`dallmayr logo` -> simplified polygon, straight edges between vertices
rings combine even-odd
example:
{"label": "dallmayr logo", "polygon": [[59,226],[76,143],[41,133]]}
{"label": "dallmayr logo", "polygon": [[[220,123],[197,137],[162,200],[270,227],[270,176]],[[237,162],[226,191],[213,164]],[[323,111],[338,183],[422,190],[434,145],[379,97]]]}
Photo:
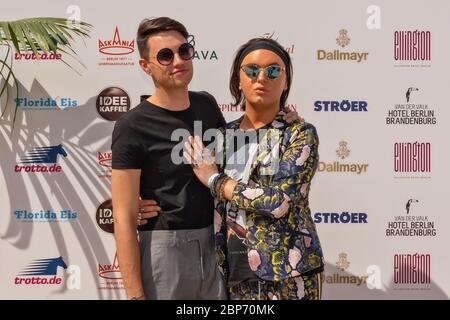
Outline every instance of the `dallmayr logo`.
{"label": "dallmayr logo", "polygon": [[98,164],[102,172],[98,174],[98,177],[103,178],[109,178],[111,177],[112,167],[112,154],[111,150],[106,152],[98,152],[97,158],[98,160]]}
{"label": "dallmayr logo", "polygon": [[51,210],[45,210],[33,211],[23,210],[14,210],[13,212],[16,219],[22,222],[66,222],[76,220],[78,215],[77,212],[70,210],[61,210],[57,211]]}
{"label": "dallmayr logo", "polygon": [[367,112],[367,108],[368,104],[367,101],[351,101],[347,100],[337,101],[321,101],[319,100],[314,102],[314,111],[319,112]]}
{"label": "dallmayr logo", "polygon": [[14,170],[16,172],[37,172],[54,173],[58,173],[62,171],[61,166],[57,165],[58,154],[67,157],[67,154],[61,143],[57,146],[43,147],[37,147],[30,151],[25,155],[21,157],[19,161],[20,165],[15,165]]}
{"label": "dallmayr logo", "polygon": [[322,282],[329,284],[346,284],[359,286],[362,284],[366,284],[368,276],[364,276],[346,275],[340,273],[346,271],[350,267],[350,263],[347,253],[343,252],[339,254],[338,259],[335,264],[339,272],[328,275],[325,273],[322,274]]}
{"label": "dallmayr logo", "polygon": [[394,104],[394,108],[388,110],[388,114],[386,118],[386,124],[391,125],[435,125],[437,121],[436,120],[435,112],[432,107],[430,107],[428,103],[413,103],[417,100],[416,97],[419,96],[420,98],[420,92],[419,88],[415,87],[409,87],[406,91],[405,97],[406,103],[400,103]]}
{"label": "dallmayr logo", "polygon": [[314,223],[319,224],[317,223],[346,224],[366,224],[368,223],[367,219],[368,217],[367,213],[355,212],[351,212],[345,211],[341,213],[331,212],[316,212],[314,215]]}
{"label": "dallmayr logo", "polygon": [[112,201],[113,200],[109,199],[100,204],[96,212],[96,217],[97,225],[104,231],[110,233],[114,233],[114,227],[113,212]]}
{"label": "dallmayr logo", "polygon": [[393,158],[393,169],[395,174],[394,178],[431,178],[430,174],[431,172],[431,142],[417,142],[398,142],[394,143]]}
{"label": "dallmayr logo", "polygon": [[134,66],[134,61],[131,55],[135,50],[135,40],[133,39],[123,40],[120,35],[118,26],[116,26],[113,37],[112,39],[98,39],[98,45],[99,51],[103,56],[99,65],[102,66],[117,66],[121,65]]}
{"label": "dallmayr logo", "polygon": [[194,51],[193,60],[199,60],[203,61],[207,60],[209,61],[213,60],[217,61],[218,57],[216,51],[213,49],[208,49],[200,48],[196,43],[195,36],[191,34],[192,35],[189,35],[187,39],[190,44],[194,46],[195,50]]}
{"label": "dallmayr logo", "polygon": [[435,222],[428,217],[427,213],[430,211],[422,209],[423,205],[419,200],[414,198],[410,198],[405,203],[404,209],[406,214],[394,216],[394,220],[388,221],[385,233],[386,237],[435,237],[437,233],[435,226]]}
{"label": "dallmayr logo", "polygon": [[123,279],[120,270],[117,257],[116,253],[112,264],[106,263],[108,264],[98,264],[98,271],[99,281],[99,289],[108,289],[112,290],[119,289],[124,289]]}
{"label": "dallmayr logo", "polygon": [[406,254],[402,254],[395,254],[393,258],[393,281],[396,286],[393,290],[427,290],[432,289],[427,286],[431,283],[431,254],[422,254],[416,253],[412,254],[408,253]]}
{"label": "dallmayr logo", "polygon": [[[328,51],[321,49],[317,50],[317,60],[322,61],[322,60],[335,61],[355,61],[359,63],[363,61],[366,61],[369,54],[368,52],[359,52],[355,51],[351,52],[338,50]],[[348,32],[345,28],[338,31],[338,35],[336,39],[336,43],[339,47],[344,48],[348,46],[351,42],[351,38],[348,36]]]}
{"label": "dallmayr logo", "polygon": [[72,98],[68,97],[58,97],[54,99],[50,98],[40,98],[36,99],[24,98],[16,98],[15,101],[18,107],[20,107],[24,110],[61,110],[72,109],[78,106],[78,101]]}
{"label": "dallmayr logo", "polygon": [[[275,39],[273,40],[279,41],[278,38],[278,36],[275,37],[275,32],[271,32],[273,33],[264,33],[262,37],[264,38],[271,39]],[[293,44],[287,46],[283,45],[284,49],[291,55],[294,54],[294,49],[295,45]]]}
{"label": "dallmayr logo", "polygon": [[131,102],[130,98],[126,91],[118,87],[110,87],[101,91],[97,98],[96,103],[96,107],[98,112],[101,117],[107,120],[112,121],[116,121],[125,113],[130,110]]}
{"label": "dallmayr logo", "polygon": [[[369,164],[359,163],[342,163],[338,161],[334,161],[333,163],[328,163],[320,161],[318,167],[318,172],[333,172],[354,173],[358,174],[366,173],[368,168]],[[350,155],[351,151],[348,147],[348,143],[345,141],[341,141],[339,144],[338,149],[336,149],[336,154],[338,158],[342,160],[346,159]]]}
{"label": "dallmayr logo", "polygon": [[431,31],[422,31],[416,30],[414,31],[395,31],[393,41],[394,51],[393,53],[395,62],[410,62],[406,64],[403,63],[394,65],[397,67],[430,67],[431,55]]}

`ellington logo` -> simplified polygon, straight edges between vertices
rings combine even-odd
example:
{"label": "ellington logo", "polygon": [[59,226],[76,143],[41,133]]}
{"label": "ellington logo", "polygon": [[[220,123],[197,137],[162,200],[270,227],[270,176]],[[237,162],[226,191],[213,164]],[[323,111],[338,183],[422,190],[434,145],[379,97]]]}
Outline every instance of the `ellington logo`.
{"label": "ellington logo", "polygon": [[427,173],[431,172],[431,143],[415,142],[403,142],[399,143],[394,143],[394,172],[399,173],[409,172],[412,173]]}
{"label": "ellington logo", "polygon": [[431,61],[431,31],[422,31],[416,30],[414,31],[394,31],[394,61]]}
{"label": "ellington logo", "polygon": [[431,280],[431,266],[430,262],[431,258],[430,254],[420,254],[417,253],[413,254],[395,254],[393,263],[394,271],[394,280],[393,278],[395,284],[430,284]]}

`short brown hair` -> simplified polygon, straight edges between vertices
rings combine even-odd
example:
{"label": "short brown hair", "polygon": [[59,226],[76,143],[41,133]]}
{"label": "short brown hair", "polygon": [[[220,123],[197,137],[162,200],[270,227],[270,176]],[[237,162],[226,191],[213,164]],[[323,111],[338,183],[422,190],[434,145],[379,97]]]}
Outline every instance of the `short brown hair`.
{"label": "short brown hair", "polygon": [[160,32],[174,30],[178,32],[187,39],[189,35],[184,25],[177,21],[168,17],[158,17],[160,18],[149,19],[145,19],[140,22],[137,33],[137,44],[139,52],[141,58],[148,58],[148,47],[147,43],[150,36]]}

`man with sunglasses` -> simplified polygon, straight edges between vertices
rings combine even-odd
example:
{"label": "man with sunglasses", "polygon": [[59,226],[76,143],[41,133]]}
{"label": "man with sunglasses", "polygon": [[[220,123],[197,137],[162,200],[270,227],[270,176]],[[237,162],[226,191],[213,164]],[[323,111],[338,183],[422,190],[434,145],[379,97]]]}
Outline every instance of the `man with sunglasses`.
{"label": "man with sunglasses", "polygon": [[[176,129],[184,129],[194,133],[194,121],[201,121],[203,134],[206,130],[223,126],[225,121],[215,99],[206,92],[188,92],[188,85],[193,75],[192,57],[195,49],[187,42],[188,33],[181,23],[166,17],[141,21],[137,34],[137,44],[141,58],[139,62],[141,67],[153,80],[155,89],[152,95],[131,110],[116,123],[112,138],[112,193],[117,253],[128,299],[224,299],[226,296],[222,276],[216,263],[213,226],[214,203],[208,189],[196,177],[190,164],[174,164],[171,158],[172,150],[181,141],[173,141],[172,134]],[[156,200],[153,206],[144,211],[139,210],[139,198]],[[139,228],[139,242],[136,232],[142,213],[153,212],[154,219],[143,220]]]}

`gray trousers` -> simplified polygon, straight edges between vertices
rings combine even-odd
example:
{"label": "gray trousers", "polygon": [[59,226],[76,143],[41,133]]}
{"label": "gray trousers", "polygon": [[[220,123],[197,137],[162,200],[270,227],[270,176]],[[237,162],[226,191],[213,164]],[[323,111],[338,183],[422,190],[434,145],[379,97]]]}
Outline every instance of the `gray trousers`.
{"label": "gray trousers", "polygon": [[167,230],[145,231],[139,232],[139,239],[141,254],[141,269],[144,291],[147,299],[170,300],[210,300],[227,299],[223,277],[219,270],[216,259],[213,226],[201,229],[187,230]]}

